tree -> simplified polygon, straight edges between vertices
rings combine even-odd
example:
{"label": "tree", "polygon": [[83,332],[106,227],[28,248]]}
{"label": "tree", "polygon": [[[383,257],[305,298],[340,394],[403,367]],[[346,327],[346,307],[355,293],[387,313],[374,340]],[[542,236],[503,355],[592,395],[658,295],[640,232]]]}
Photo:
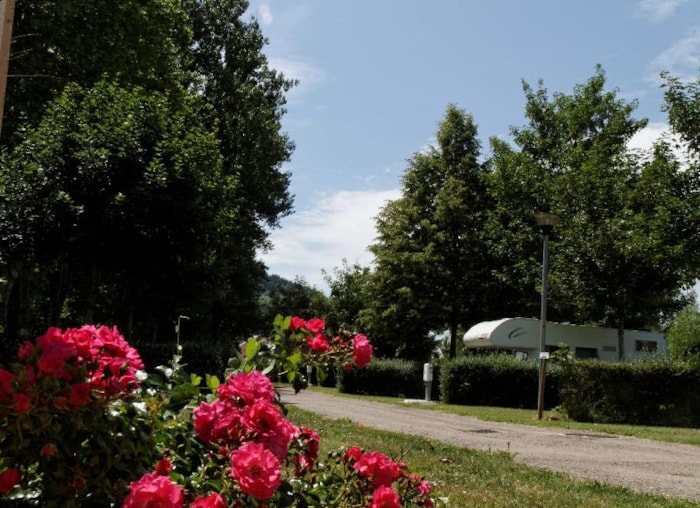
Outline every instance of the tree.
{"label": "tree", "polygon": [[20,277],[30,281],[32,272],[44,273],[45,288],[33,287],[33,298],[45,301],[40,313],[28,315],[23,327],[38,333],[50,325],[81,322],[116,322],[128,333],[151,331],[191,305],[189,299],[218,242],[217,237],[231,191],[230,183],[220,171],[221,161],[216,138],[198,123],[199,99],[191,95],[167,96],[138,89],[126,90],[113,83],[100,82],[87,89],[71,83],[47,109],[39,126],[27,130],[26,140],[4,155],[0,171],[0,221],[0,244],[4,263]]}
{"label": "tree", "polygon": [[669,328],[667,332],[669,355],[672,359],[679,360],[685,360],[691,358],[700,359],[700,312],[695,304],[690,304],[680,311]]}
{"label": "tree", "polygon": [[184,4],[190,17],[193,36],[190,71],[196,78],[192,85],[212,107],[203,112],[205,122],[217,133],[223,158],[223,173],[236,181],[232,202],[236,210],[231,216],[226,240],[218,253],[212,272],[211,289],[203,302],[207,304],[200,314],[208,316],[211,332],[222,335],[245,335],[251,332],[256,310],[255,296],[266,274],[266,267],[256,259],[257,251],[270,247],[268,239],[270,229],[278,227],[280,219],[292,212],[292,198],[288,192],[290,174],[282,170],[282,164],[288,160],[294,148],[293,144],[281,130],[281,119],[285,111],[285,94],[295,83],[269,67],[263,48],[267,42],[255,20],[245,23],[242,19],[249,3],[242,0],[186,0]]}
{"label": "tree", "polygon": [[[576,86],[572,95],[557,93],[551,99],[542,85],[535,91],[525,84],[527,126],[512,131],[513,138],[520,150],[516,152],[500,142],[494,142],[496,156],[492,162],[498,192],[506,190],[505,182],[526,184],[530,196],[523,200],[528,206],[517,208],[515,224],[526,224],[537,210],[558,212],[562,220],[555,230],[556,238],[552,245],[551,291],[549,300],[557,318],[580,323],[594,322],[617,328],[620,332],[620,353],[622,357],[622,332],[625,327],[652,327],[684,305],[683,291],[692,281],[695,274],[687,262],[691,237],[686,234],[689,222],[684,214],[690,183],[668,146],[660,142],[650,154],[635,154],[626,147],[629,139],[645,125],[646,121],[631,118],[637,103],[618,100],[616,90],[605,90],[605,76],[600,66],[585,84]],[[507,202],[498,206],[512,214],[512,198],[506,194]],[[516,272],[505,269],[506,278]]]}
{"label": "tree", "polygon": [[489,277],[486,249],[482,232],[488,204],[484,171],[479,161],[480,144],[477,138],[477,129],[470,114],[450,104],[437,132],[438,148],[432,147],[426,152],[414,154],[403,177],[403,192],[401,198],[386,205],[377,218],[378,240],[370,248],[376,259],[374,305],[371,316],[374,340],[407,351],[416,346],[413,356],[424,355],[432,349],[430,332],[448,328],[450,332],[450,357],[455,358],[459,325],[475,322],[483,313],[484,303],[479,288]]}
{"label": "tree", "polygon": [[369,288],[371,282],[372,272],[369,267],[362,266],[357,263],[350,265],[347,260],[343,258],[342,267],[335,267],[331,273],[324,271],[324,279],[330,288],[330,295],[328,299],[329,307],[326,317],[328,326],[334,330],[346,330],[363,332],[364,328],[361,316],[372,297]]}
{"label": "tree", "polygon": [[269,333],[269,329],[278,314],[285,316],[298,316],[304,319],[310,319],[314,317],[326,316],[327,298],[321,291],[310,286],[303,277],[296,277],[293,282],[274,274],[268,276],[266,280],[262,285],[262,290],[258,299],[260,313],[258,333],[263,334]]}
{"label": "tree", "polygon": [[[154,169],[149,166],[157,159],[164,181],[162,189],[153,182],[141,189],[140,199],[127,199],[119,209],[120,217],[142,218],[145,222],[131,224],[142,234],[137,245],[147,244],[153,257],[144,258],[141,251],[122,249],[120,264],[140,273],[141,284],[131,288],[110,257],[93,257],[100,284],[91,276],[66,278],[63,266],[78,266],[86,252],[74,247],[89,238],[85,233],[73,239],[71,217],[78,216],[94,230],[109,231],[114,206],[103,193],[94,195],[95,203],[85,208],[70,188],[40,186],[47,194],[42,196],[8,172],[0,189],[1,238],[15,250],[3,251],[0,270],[10,280],[7,300],[9,329],[17,333],[20,315],[39,309],[48,318],[67,310],[84,304],[49,289],[57,284],[87,284],[93,289],[75,288],[77,294],[98,296],[94,303],[104,308],[128,304],[164,302],[150,330],[153,336],[167,313],[171,322],[181,313],[192,317],[193,332],[202,337],[246,335],[255,325],[256,296],[266,268],[256,258],[258,249],[269,247],[268,234],[291,209],[292,200],[288,192],[289,174],[281,169],[294,147],[281,129],[285,93],[294,83],[270,68],[262,51],[266,42],[256,21],[241,20],[248,4],[242,0],[157,0],[145,3],[129,0],[116,6],[104,0],[59,2],[35,0],[17,5],[6,123],[3,132],[6,168],[37,173],[32,161],[45,157],[26,142],[28,135],[41,140],[47,153],[66,155],[74,145],[79,149],[68,158],[51,160],[52,169],[63,175],[81,168],[91,168],[87,188],[133,177],[134,183]],[[74,126],[83,137],[73,140],[63,117],[52,132],[53,101],[66,101],[85,113],[84,124]],[[62,239],[40,250],[23,224],[31,218],[45,237]],[[113,107],[121,101],[131,104],[122,92],[143,98],[153,96],[156,102],[142,101],[145,111]],[[59,209],[65,211],[65,221],[41,221]],[[121,127],[134,122],[141,138],[136,139]],[[106,103],[103,109],[89,102],[92,91]],[[202,137],[201,157],[190,144]],[[23,249],[36,257],[9,257]],[[74,90],[80,90],[86,102],[76,99]],[[36,285],[19,289],[23,281]],[[112,116],[89,114],[90,109]],[[193,214],[181,213],[190,206]],[[115,136],[105,135],[111,127]]]}

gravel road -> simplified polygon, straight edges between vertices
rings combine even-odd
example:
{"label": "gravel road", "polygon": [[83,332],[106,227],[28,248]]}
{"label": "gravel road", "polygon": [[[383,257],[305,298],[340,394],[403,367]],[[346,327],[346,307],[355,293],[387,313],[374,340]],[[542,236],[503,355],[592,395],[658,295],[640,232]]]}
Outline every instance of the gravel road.
{"label": "gravel road", "polygon": [[296,394],[284,388],[281,392],[283,402],[333,419],[346,418],[368,427],[414,435],[474,449],[497,451],[508,451],[515,454],[515,460],[531,466],[545,468],[585,479],[624,486],[636,491],[678,497],[700,501],[700,447],[657,442],[649,440],[564,429],[548,429],[531,426],[480,421],[474,417],[453,415],[442,412],[365,401],[360,398],[337,397],[308,390]]}

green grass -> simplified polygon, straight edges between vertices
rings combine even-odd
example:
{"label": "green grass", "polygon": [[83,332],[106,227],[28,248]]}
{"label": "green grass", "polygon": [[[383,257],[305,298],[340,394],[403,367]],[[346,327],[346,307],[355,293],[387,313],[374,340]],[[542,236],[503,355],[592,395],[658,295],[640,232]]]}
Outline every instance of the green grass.
{"label": "green grass", "polygon": [[289,407],[289,418],[298,425],[308,426],[315,429],[321,436],[321,456],[351,446],[358,446],[368,451],[380,451],[393,459],[407,462],[412,471],[426,477],[434,487],[436,495],[448,499],[447,507],[570,507],[575,508],[610,507],[700,507],[700,503],[678,499],[635,493],[625,488],[578,480],[563,474],[543,470],[516,463],[511,454],[504,452],[493,453],[452,446],[418,437],[370,429],[346,419],[332,420],[295,407]]}
{"label": "green grass", "polygon": [[[545,412],[542,420],[536,420],[537,412],[534,410],[492,407],[452,405],[437,402],[429,404],[415,404],[411,406],[422,410],[441,411],[461,415],[472,416],[484,421],[488,421],[521,424],[552,428],[571,429],[585,431],[601,432],[647,439],[658,441],[686,444],[700,446],[700,429],[694,428],[661,427],[614,424],[598,424],[577,422],[555,419],[556,415],[550,412]],[[342,397],[361,397],[365,400],[397,405],[406,406],[403,398],[399,398],[372,396],[362,396],[343,394],[334,388],[313,387],[309,390],[317,391]]]}

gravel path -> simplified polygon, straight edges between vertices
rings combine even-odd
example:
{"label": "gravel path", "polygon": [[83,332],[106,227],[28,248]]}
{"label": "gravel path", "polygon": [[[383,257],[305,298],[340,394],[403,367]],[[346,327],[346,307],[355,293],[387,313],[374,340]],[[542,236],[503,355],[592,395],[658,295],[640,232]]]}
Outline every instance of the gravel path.
{"label": "gravel path", "polygon": [[360,398],[337,397],[307,390],[295,394],[290,390],[282,389],[282,402],[334,419],[346,418],[368,427],[414,435],[474,449],[511,452],[515,454],[515,460],[529,465],[566,473],[580,478],[625,486],[635,491],[700,500],[700,447],[657,442],[649,440],[565,429],[548,429],[531,426],[480,421],[473,417],[365,401]]}

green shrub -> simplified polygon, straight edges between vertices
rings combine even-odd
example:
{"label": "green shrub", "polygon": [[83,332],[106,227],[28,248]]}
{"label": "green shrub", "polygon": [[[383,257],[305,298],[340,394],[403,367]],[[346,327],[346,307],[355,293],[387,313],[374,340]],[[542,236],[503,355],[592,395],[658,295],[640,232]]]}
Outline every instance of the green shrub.
{"label": "green shrub", "polygon": [[[362,370],[352,369],[347,371],[339,370],[338,388],[343,393],[414,398],[424,398],[425,392],[425,386],[423,380],[423,364],[404,360],[374,360]],[[433,391],[431,398],[438,398],[439,368],[434,365],[433,380]]]}
{"label": "green shrub", "polygon": [[[187,373],[197,374],[201,376],[208,374],[216,375],[222,378],[230,357],[235,356],[235,345],[228,343],[214,342],[210,343],[202,342],[182,342],[184,368]],[[158,365],[166,365],[172,358],[176,351],[176,343],[136,343],[147,371],[153,371]]]}
{"label": "green shrub", "polygon": [[693,427],[700,426],[700,369],[680,363],[655,358],[642,361],[627,363],[611,363],[595,361],[574,362],[563,367],[561,395],[563,407],[571,418],[578,421],[588,421],[600,423],[617,423]]}
{"label": "green shrub", "polygon": [[[441,401],[452,404],[507,407],[520,408],[536,408],[538,389],[538,363],[531,361],[523,361],[506,354],[499,355],[471,356],[452,361],[444,362],[441,367],[440,385]],[[559,403],[558,390],[558,370],[553,366],[548,366],[545,387],[545,407],[553,407]]]}

